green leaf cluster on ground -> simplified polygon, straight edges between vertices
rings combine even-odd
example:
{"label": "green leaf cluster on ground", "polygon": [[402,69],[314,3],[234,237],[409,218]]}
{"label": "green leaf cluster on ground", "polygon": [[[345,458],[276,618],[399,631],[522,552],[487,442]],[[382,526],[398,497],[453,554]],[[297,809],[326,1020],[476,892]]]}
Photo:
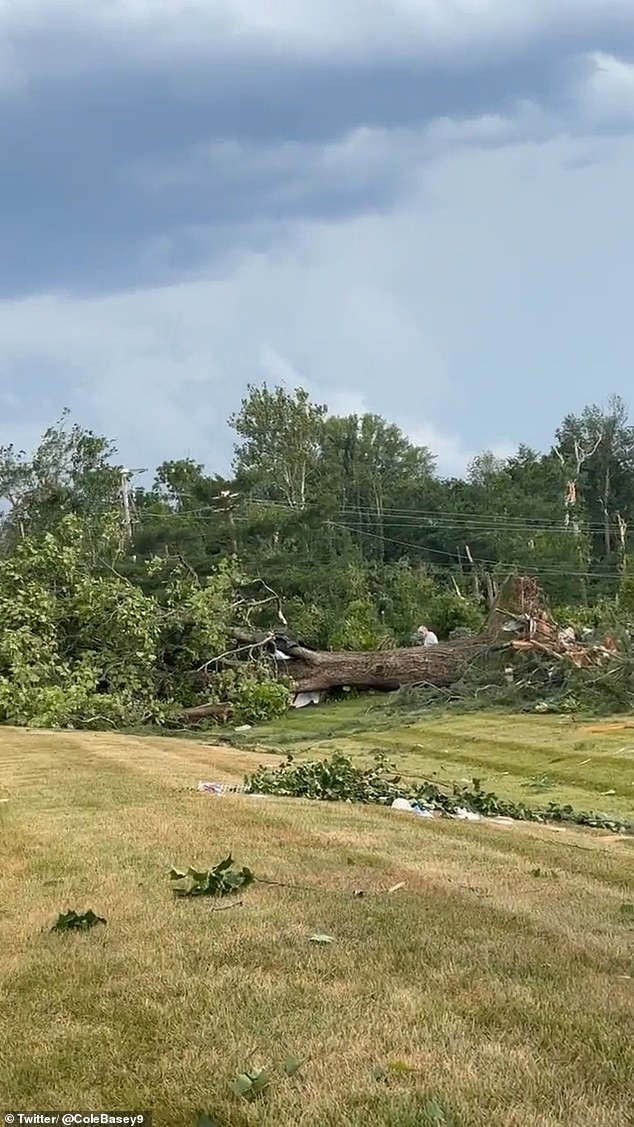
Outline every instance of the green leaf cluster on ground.
{"label": "green leaf cluster on ground", "polygon": [[185,871],[170,869],[170,879],[173,891],[176,895],[185,897],[202,896],[223,897],[248,888],[253,882],[255,878],[251,870],[245,867],[238,869],[234,864],[232,855],[230,854],[210,870],[199,871],[190,866]]}

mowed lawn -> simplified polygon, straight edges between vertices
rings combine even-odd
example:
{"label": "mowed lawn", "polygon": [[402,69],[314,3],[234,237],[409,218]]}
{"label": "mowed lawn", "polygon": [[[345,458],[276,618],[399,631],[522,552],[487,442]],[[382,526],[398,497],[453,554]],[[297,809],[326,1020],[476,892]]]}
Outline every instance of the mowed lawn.
{"label": "mowed lawn", "polygon": [[[0,919],[0,1109],[152,1110],[158,1127],[195,1127],[199,1110],[220,1127],[437,1127],[617,1127],[634,1123],[634,962],[634,839],[572,829],[430,821],[380,808],[195,793],[198,779],[239,780],[266,755],[185,740],[0,729]],[[583,793],[585,807],[613,788],[613,811],[625,814],[634,762],[624,752],[634,732],[583,733],[569,726],[566,746],[583,761],[607,754],[625,766],[618,772],[557,766],[554,783]],[[210,901],[174,898],[167,879],[170,865],[210,867],[230,851],[260,877],[296,888],[258,882],[244,894],[242,907],[218,912]],[[560,730],[534,721],[532,760],[526,718],[517,720],[523,774],[509,764],[515,788],[543,774],[545,735]],[[235,1072],[258,1065],[276,1068],[267,1098],[249,1106],[230,1091]],[[50,934],[59,910],[93,908],[108,924],[83,934]],[[349,743],[362,756],[390,735],[385,728]],[[297,1075],[285,1077],[279,1068],[288,1056],[305,1061]],[[460,721],[470,733],[501,722],[482,717]],[[314,933],[328,933],[336,942],[321,947],[309,942]],[[499,727],[495,765],[504,779]],[[505,717],[506,738],[512,742],[515,720]],[[315,712],[304,727],[324,723]]]}

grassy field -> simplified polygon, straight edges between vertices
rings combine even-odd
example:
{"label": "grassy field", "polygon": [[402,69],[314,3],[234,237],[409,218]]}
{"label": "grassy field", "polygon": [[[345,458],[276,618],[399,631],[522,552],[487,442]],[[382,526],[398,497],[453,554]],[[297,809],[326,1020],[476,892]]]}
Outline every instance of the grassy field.
{"label": "grassy field", "polygon": [[[634,901],[634,839],[570,829],[421,820],[389,810],[232,796],[218,798],[189,791],[201,778],[237,781],[267,754],[208,746],[202,741],[0,729],[0,972],[0,1109],[153,1109],[157,1127],[195,1127],[200,1110],[218,1127],[618,1127],[634,1123],[634,932],[627,905]],[[634,806],[634,728],[590,732],[568,720],[463,716],[405,728],[387,714],[366,715],[367,706],[352,702],[295,716],[284,726],[247,734],[249,738],[313,756],[341,747],[363,759],[381,746],[413,775],[468,778],[476,772],[495,790],[541,802],[553,797],[631,817]],[[208,901],[175,899],[168,885],[169,866],[212,865],[231,849],[239,863],[282,885],[256,883],[233,911],[215,911]],[[234,1073],[254,1064],[276,1068],[266,1100],[249,1106],[230,1091]],[[59,910],[92,908],[109,923],[84,934],[50,934]],[[281,1063],[291,1055],[306,1062],[293,1078],[281,1074]],[[310,944],[316,931],[335,937],[329,946]]]}

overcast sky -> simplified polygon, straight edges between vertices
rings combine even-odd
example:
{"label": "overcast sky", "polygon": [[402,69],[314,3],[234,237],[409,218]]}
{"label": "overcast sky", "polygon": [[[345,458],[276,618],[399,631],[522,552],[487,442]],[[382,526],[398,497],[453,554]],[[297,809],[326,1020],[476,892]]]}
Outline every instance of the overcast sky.
{"label": "overcast sky", "polygon": [[122,459],[135,467],[191,455],[216,471],[229,465],[232,437],[225,422],[249,382],[301,384],[336,411],[369,410],[384,414],[436,452],[441,472],[458,473],[482,447],[508,453],[520,440],[545,448],[564,413],[634,388],[634,0],[0,0],[0,381],[1,442],[29,447],[67,404],[82,423],[117,440]]}

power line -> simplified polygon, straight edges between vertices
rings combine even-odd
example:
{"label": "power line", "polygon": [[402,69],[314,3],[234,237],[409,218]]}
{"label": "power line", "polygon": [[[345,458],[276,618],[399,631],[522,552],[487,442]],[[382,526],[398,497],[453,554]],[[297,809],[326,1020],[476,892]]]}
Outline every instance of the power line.
{"label": "power line", "polygon": [[[501,560],[492,560],[479,557],[476,562],[493,567],[514,568],[521,566],[524,570],[533,571],[541,575],[546,574],[556,576],[570,576],[584,578],[621,578],[622,572],[607,572],[573,571],[566,567],[555,569],[533,565],[505,562]],[[429,553],[451,559],[456,561],[456,553],[438,549],[428,548],[423,545],[418,545],[361,529],[357,529],[344,524],[327,521],[330,525],[357,534],[367,536],[380,541],[406,547],[418,552]]]}
{"label": "power line", "polygon": [[[457,563],[457,552],[433,548],[426,545],[372,532],[364,528],[355,527],[345,523],[324,519],[319,522],[319,528],[329,527],[360,536],[365,536],[384,544],[391,544],[408,549],[416,554],[439,556]],[[590,579],[617,579],[622,577],[622,573],[617,571],[590,571],[572,570],[566,566],[556,568],[548,565],[544,566],[507,561],[478,557],[476,562],[494,568],[515,568],[520,567],[524,570],[542,575],[557,576],[567,576]],[[146,514],[146,516],[155,516],[162,524],[165,516],[187,516],[189,513],[175,514]],[[236,521],[243,524],[248,523],[246,518],[237,517]]]}
{"label": "power line", "polygon": [[[551,523],[546,523],[546,518],[534,518],[503,516],[497,514],[477,513],[473,516],[466,513],[441,513],[431,510],[384,508],[377,512],[376,508],[365,506],[345,506],[336,511],[343,516],[370,516],[375,519],[392,518],[405,522],[427,520],[430,524],[446,527],[458,527],[464,525],[473,528],[480,526],[489,530],[544,531],[565,533],[567,530],[562,521],[553,518]],[[250,498],[249,503],[263,506],[280,508],[291,511],[296,511],[283,502],[254,498]],[[604,532],[606,525],[602,522],[582,522],[583,531]],[[532,519],[536,523],[529,523]]]}
{"label": "power line", "polygon": [[[362,526],[323,517],[319,522],[319,527],[331,527],[359,536],[364,536],[385,544],[392,544],[423,555],[438,556],[456,562],[457,552],[437,548],[372,531]],[[622,577],[622,571],[594,571],[572,570],[564,564],[560,567],[544,566],[478,557],[476,562],[495,568],[512,568],[521,567],[527,571],[533,571],[541,575],[564,576],[592,579],[617,579]],[[209,504],[192,509],[157,511],[136,509],[137,522],[142,526],[155,521],[161,524],[175,520],[182,521],[194,516],[212,517],[224,514],[216,506]],[[297,512],[292,507],[282,502],[271,502],[260,499],[250,500],[246,503],[276,507],[288,512]],[[535,528],[527,526],[523,528],[509,528],[510,532],[535,532]],[[451,523],[439,524],[435,526],[443,531],[453,530]],[[570,535],[563,527],[543,530]],[[248,517],[235,516],[234,520],[243,524],[248,523]],[[502,528],[483,528],[479,531],[508,531]],[[125,514],[125,492],[122,488],[124,500],[124,517],[131,520],[131,513]],[[127,474],[146,472],[140,471],[123,471]],[[374,510],[367,511],[376,517]],[[604,526],[597,526],[602,532]],[[425,531],[433,531],[433,527]]]}

